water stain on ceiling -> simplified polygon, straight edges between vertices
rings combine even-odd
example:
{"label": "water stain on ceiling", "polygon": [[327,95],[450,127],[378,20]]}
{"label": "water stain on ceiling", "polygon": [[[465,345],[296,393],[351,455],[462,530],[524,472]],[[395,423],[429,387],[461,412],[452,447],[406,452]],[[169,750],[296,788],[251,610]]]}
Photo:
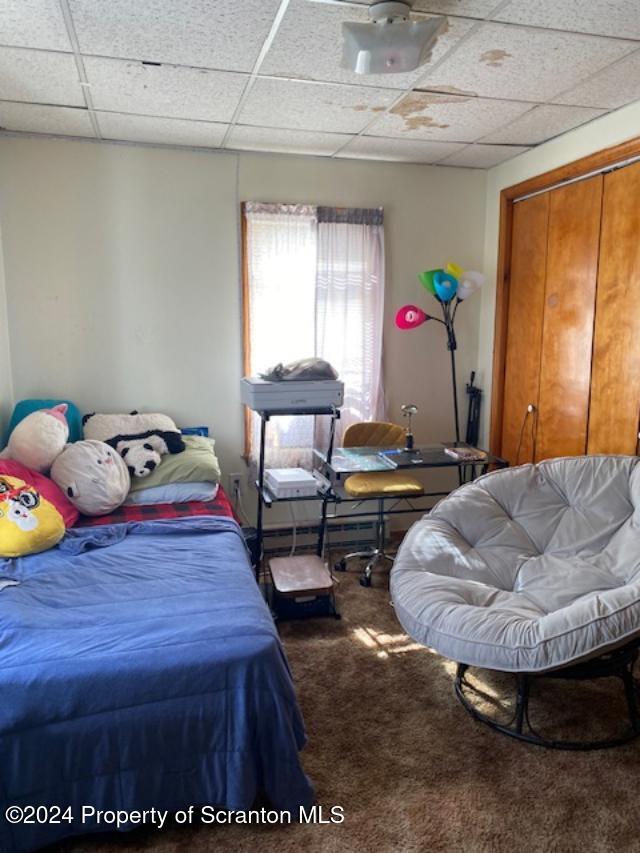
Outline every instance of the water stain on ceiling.
{"label": "water stain on ceiling", "polygon": [[450,124],[437,122],[432,116],[426,115],[409,117],[404,119],[405,131],[417,130],[423,128],[447,129]]}
{"label": "water stain on ceiling", "polygon": [[430,115],[424,114],[426,110],[444,104],[461,104],[469,100],[468,96],[452,95],[446,95],[421,91],[416,91],[406,96],[390,110],[391,114],[396,115],[403,119],[406,131],[416,130],[422,128],[434,128],[443,129],[448,128],[448,124],[439,122]]}
{"label": "water stain on ceiling", "polygon": [[505,59],[513,55],[502,49],[493,49],[485,52],[480,56],[480,61],[491,67],[501,67]]}
{"label": "water stain on ceiling", "polygon": [[386,111],[386,107],[380,106],[376,107],[372,107],[366,104],[359,104],[349,108],[357,112],[362,112],[368,110],[375,113],[382,112]]}

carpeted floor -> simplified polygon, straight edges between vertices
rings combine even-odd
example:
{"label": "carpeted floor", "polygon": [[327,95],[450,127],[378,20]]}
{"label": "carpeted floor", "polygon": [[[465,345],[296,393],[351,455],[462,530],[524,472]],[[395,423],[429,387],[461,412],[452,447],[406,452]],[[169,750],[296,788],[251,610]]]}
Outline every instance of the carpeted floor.
{"label": "carpeted floor", "polygon": [[[346,815],[343,825],[172,828],[89,838],[55,848],[60,851],[113,853],[193,851],[338,853],[413,853],[514,851],[571,853],[575,851],[640,851],[640,740],[619,749],[588,753],[554,752],[512,741],[473,721],[455,700],[452,688],[453,666],[427,649],[416,646],[402,633],[389,602],[386,579],[380,577],[372,590],[359,587],[356,575],[341,576],[338,597],[343,621],[328,619],[284,624],[281,631],[295,678],[310,740],[302,758],[324,807],[342,806]],[[541,727],[552,719],[575,726],[587,712],[611,730],[621,709],[619,685],[608,680],[584,687],[557,683],[531,706],[532,716]],[[499,682],[483,675],[483,686],[489,695],[499,687]]]}

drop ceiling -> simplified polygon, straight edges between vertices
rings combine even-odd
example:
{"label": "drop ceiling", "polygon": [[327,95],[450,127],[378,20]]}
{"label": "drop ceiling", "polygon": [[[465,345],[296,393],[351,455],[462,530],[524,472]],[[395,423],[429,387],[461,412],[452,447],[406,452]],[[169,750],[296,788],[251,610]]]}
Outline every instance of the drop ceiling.
{"label": "drop ceiling", "polygon": [[437,42],[430,63],[408,74],[360,76],[340,68],[341,23],[367,20],[367,0],[0,0],[0,128],[7,131],[219,149],[286,152],[327,157],[383,160],[489,168],[640,97],[640,0],[416,0],[414,10],[417,15],[446,14],[449,28]]}

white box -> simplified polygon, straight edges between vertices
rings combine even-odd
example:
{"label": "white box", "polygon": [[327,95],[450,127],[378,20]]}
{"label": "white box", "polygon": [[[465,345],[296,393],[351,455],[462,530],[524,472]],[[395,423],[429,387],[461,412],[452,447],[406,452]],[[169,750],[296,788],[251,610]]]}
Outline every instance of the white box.
{"label": "white box", "polygon": [[274,497],[280,499],[300,497],[313,497],[317,495],[318,489],[318,484],[311,472],[298,468],[285,468],[283,469],[266,469],[265,474],[265,484]]}
{"label": "white box", "polygon": [[292,412],[318,408],[342,407],[344,392],[344,384],[337,380],[320,380],[306,381],[286,380],[272,382],[255,377],[244,377],[241,381],[241,401],[251,409],[261,412],[288,410]]}

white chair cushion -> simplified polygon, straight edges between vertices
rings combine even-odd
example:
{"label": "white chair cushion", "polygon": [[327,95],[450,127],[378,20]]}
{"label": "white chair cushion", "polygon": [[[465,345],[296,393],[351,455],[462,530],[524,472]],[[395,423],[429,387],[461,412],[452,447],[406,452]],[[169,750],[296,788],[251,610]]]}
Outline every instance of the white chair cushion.
{"label": "white chair cushion", "polygon": [[544,671],[602,653],[640,635],[640,468],[638,457],[593,456],[556,459],[489,474],[453,492],[410,529],[400,548],[391,573],[391,592],[398,619],[415,640],[458,662],[505,671]]}

